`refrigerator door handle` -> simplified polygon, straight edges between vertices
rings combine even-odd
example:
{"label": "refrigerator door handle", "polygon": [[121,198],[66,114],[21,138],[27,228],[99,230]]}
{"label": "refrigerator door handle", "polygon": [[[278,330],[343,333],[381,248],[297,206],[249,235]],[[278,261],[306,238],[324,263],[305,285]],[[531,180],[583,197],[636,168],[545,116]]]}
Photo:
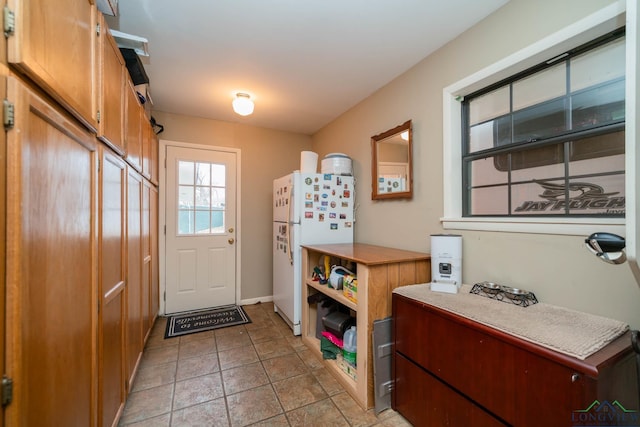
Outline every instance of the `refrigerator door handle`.
{"label": "refrigerator door handle", "polygon": [[287,237],[287,246],[288,250],[287,252],[290,264],[293,265],[293,260],[291,244],[291,228],[292,224],[291,217],[291,210],[293,206],[292,203],[293,185],[288,194],[287,211],[287,221],[286,219],[287,227],[286,231]]}

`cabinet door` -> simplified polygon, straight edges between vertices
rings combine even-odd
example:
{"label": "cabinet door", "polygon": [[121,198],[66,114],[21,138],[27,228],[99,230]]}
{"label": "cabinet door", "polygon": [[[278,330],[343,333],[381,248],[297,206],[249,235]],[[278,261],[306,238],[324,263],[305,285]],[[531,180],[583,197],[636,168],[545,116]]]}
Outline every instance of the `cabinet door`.
{"label": "cabinet door", "polygon": [[153,133],[151,125],[147,119],[143,108],[140,108],[141,113],[141,121],[142,149],[142,158],[143,176],[151,181],[152,173],[152,135]]}
{"label": "cabinet door", "polygon": [[8,0],[8,6],[15,14],[15,32],[8,36],[8,61],[16,66],[92,130],[96,130],[97,90],[95,70],[96,7],[88,0]]}
{"label": "cabinet door", "polygon": [[156,187],[152,187],[150,193],[150,229],[151,251],[151,300],[150,304],[151,316],[151,324],[155,321],[159,311],[159,267],[158,244],[159,231],[158,224],[158,191]]}
{"label": "cabinet door", "polygon": [[[6,242],[6,212],[7,190],[6,182],[7,158],[6,132],[0,132],[0,242]],[[6,270],[6,262],[0,262],[0,331],[4,331],[5,327],[6,313],[5,308]],[[0,70],[0,99],[6,99],[6,68],[2,67]],[[0,366],[5,366],[4,362],[5,352],[5,337],[3,333],[0,333]],[[0,244],[0,260],[6,260],[6,244]],[[0,406],[0,427],[4,427],[4,407]],[[3,44],[0,42],[0,61],[5,58]]]}
{"label": "cabinet door", "polygon": [[151,199],[151,185],[146,179],[143,183],[142,205],[142,288],[141,304],[143,328],[143,336],[146,337],[151,328],[151,323],[152,319],[150,306],[151,294],[151,277],[152,273],[151,250],[151,240],[150,217],[151,211],[150,207]]}
{"label": "cabinet door", "polygon": [[101,301],[101,309],[99,315],[99,335],[100,373],[99,398],[102,426],[112,426],[119,413],[124,407],[126,397],[125,390],[125,321],[126,317],[125,282],[125,266],[124,262],[125,248],[125,223],[126,165],[121,159],[107,148],[103,146],[102,150],[99,178],[99,289]]}
{"label": "cabinet door", "polygon": [[158,137],[153,130],[151,126],[150,147],[150,173],[151,175],[150,179],[153,184],[157,186],[159,182],[159,144]]}
{"label": "cabinet door", "polygon": [[100,62],[100,97],[99,104],[100,117],[98,129],[98,137],[113,148],[119,154],[124,154],[124,93],[126,77],[126,70],[124,60],[114,39],[111,35],[102,14],[100,14],[101,30],[98,38],[99,42]]}
{"label": "cabinet door", "polygon": [[95,139],[73,120],[14,78],[8,78],[8,99],[15,104],[15,126],[7,132],[8,161],[7,184],[11,191],[7,205],[7,311],[6,374],[14,380],[14,400],[6,409],[7,425],[22,426],[96,426],[97,378],[95,349],[97,316],[95,212],[96,164]]}
{"label": "cabinet door", "polygon": [[126,283],[127,301],[127,320],[126,324],[127,336],[127,369],[128,387],[130,388],[143,348],[142,323],[142,234],[141,214],[142,210],[142,177],[134,170],[128,167],[127,216],[127,279]]}
{"label": "cabinet door", "polygon": [[128,162],[137,172],[142,172],[142,157],[141,124],[142,109],[138,101],[136,93],[130,81],[128,79],[125,89],[125,112],[126,116],[125,125],[125,140],[126,158]]}

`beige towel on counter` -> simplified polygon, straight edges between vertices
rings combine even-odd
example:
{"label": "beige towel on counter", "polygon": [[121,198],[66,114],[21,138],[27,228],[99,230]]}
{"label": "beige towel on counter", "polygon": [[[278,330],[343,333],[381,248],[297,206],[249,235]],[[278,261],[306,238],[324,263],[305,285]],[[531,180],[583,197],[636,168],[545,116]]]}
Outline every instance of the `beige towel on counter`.
{"label": "beige towel on counter", "polygon": [[539,303],[524,307],[508,302],[503,302],[479,295],[470,293],[471,285],[462,285],[458,294],[451,294],[431,291],[429,283],[398,287],[393,291],[397,294],[432,305],[553,350],[583,360],[629,330],[629,326],[620,321],[543,303]]}

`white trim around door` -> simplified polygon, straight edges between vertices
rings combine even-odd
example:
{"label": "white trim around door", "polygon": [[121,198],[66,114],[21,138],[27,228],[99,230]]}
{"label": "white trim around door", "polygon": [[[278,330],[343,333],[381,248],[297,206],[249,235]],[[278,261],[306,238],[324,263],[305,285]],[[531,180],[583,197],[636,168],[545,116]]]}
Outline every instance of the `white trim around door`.
{"label": "white trim around door", "polygon": [[236,240],[235,244],[236,250],[236,263],[235,267],[236,279],[235,299],[237,304],[241,303],[241,238],[241,173],[241,150],[233,148],[166,140],[160,139],[159,144],[159,218],[158,222],[159,230],[159,275],[160,299],[159,314],[162,315],[166,314],[166,306],[165,302],[166,288],[166,237],[165,233],[166,227],[166,221],[167,185],[166,181],[167,175],[166,163],[167,155],[167,147],[178,147],[194,149],[214,151],[228,153],[234,153],[237,159],[236,172]]}

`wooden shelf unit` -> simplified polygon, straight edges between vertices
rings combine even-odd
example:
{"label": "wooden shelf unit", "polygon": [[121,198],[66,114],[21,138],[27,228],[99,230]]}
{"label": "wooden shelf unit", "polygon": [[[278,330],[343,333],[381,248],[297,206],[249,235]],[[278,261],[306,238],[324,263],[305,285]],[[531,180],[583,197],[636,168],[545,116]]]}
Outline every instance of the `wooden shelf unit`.
{"label": "wooden shelf unit", "polygon": [[[303,246],[302,282],[302,342],[321,360],[320,340],[315,337],[317,316],[316,304],[307,304],[307,296],[320,292],[347,307],[353,312],[356,318],[357,334],[357,364],[355,381],[340,369],[335,360],[323,360],[327,368],[361,407],[367,409],[374,406],[373,357],[371,343],[373,321],[391,316],[392,291],[399,286],[429,282],[431,267],[429,254],[365,244],[348,244],[308,245]],[[358,283],[356,304],[344,296],[342,290],[336,290],[311,279],[313,267],[320,265],[320,258],[326,255],[344,261],[356,262]]]}

